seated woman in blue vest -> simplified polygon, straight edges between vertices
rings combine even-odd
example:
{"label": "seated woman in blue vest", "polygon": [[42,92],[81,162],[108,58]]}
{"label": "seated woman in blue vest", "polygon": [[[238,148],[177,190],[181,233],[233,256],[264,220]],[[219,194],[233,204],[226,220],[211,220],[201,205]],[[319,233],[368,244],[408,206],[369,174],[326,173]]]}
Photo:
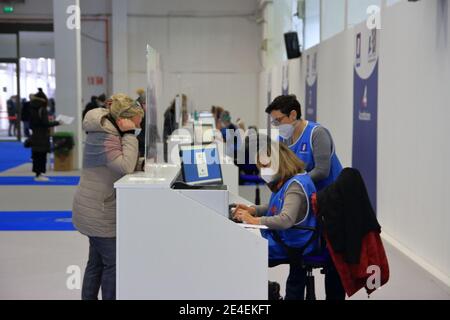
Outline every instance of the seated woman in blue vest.
{"label": "seated woman in blue vest", "polygon": [[[314,228],[316,224],[316,219],[312,211],[312,206],[310,202],[311,195],[317,191],[310,176],[306,173],[304,163],[284,144],[273,142],[267,148],[263,148],[258,152],[257,165],[261,170],[261,176],[267,183],[272,192],[272,196],[268,205],[264,206],[249,207],[241,204],[238,205],[234,213],[234,219],[248,224],[268,226],[270,230],[263,230],[262,235],[268,240],[269,248],[269,259],[271,264],[288,261],[288,256],[282,244],[273,236],[276,231],[284,244],[290,247],[299,248],[305,247],[303,252],[304,256],[315,249],[316,243],[307,244],[314,232],[292,228],[296,226]],[[290,271],[286,286],[286,300],[304,300],[305,291],[306,271],[299,266],[290,263]]]}

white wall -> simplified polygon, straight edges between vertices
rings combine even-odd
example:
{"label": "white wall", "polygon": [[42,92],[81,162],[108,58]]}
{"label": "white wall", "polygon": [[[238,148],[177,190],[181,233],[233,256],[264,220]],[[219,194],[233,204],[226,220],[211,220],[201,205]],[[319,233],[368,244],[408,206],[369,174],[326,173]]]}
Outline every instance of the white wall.
{"label": "white wall", "polygon": [[449,105],[450,95],[450,33],[448,0],[429,0],[415,3],[404,2],[387,9],[382,21],[380,73],[379,112],[379,155],[378,200],[379,216],[385,231],[392,235],[397,241],[446,276],[446,281],[450,286],[450,184],[450,151],[449,144],[450,128],[448,124],[450,117]]}
{"label": "white wall", "polygon": [[128,7],[128,35],[129,93],[134,94],[136,89],[146,86],[145,47],[148,43],[161,54],[163,74],[163,97],[159,117],[180,90],[193,100],[196,108],[209,110],[212,105],[221,105],[231,112],[233,118],[241,117],[248,125],[257,123],[257,113],[259,82],[259,75],[261,64],[259,59],[260,29],[252,16],[257,7],[256,0],[234,1],[203,0],[175,1],[153,1],[131,0]]}
{"label": "white wall", "polygon": [[318,47],[318,74],[317,121],[329,129],[332,134],[336,146],[336,150],[344,166],[351,166],[352,162],[353,114],[353,54],[354,50],[353,31],[351,30],[340,34],[321,43]]}

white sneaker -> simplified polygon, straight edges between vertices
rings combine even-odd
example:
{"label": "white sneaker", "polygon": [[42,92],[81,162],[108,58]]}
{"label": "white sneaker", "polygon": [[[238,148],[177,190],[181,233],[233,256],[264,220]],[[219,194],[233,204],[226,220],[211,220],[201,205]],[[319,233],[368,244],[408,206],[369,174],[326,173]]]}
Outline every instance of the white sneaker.
{"label": "white sneaker", "polygon": [[39,182],[49,182],[50,179],[48,177],[41,175],[39,176],[34,178],[34,181]]}

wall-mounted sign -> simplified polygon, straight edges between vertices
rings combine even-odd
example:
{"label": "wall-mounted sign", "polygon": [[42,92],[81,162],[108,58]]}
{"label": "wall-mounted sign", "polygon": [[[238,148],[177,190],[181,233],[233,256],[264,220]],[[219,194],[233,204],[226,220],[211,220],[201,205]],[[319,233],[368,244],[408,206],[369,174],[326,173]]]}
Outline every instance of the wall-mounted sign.
{"label": "wall-mounted sign", "polygon": [[104,84],[104,78],[101,76],[90,76],[86,79],[88,80],[88,85],[93,86],[100,86]]}

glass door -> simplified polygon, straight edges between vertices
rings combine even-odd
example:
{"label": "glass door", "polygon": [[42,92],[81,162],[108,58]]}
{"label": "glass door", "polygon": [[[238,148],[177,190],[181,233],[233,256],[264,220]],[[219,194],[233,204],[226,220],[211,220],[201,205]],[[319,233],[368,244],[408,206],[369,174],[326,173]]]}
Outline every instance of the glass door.
{"label": "glass door", "polygon": [[18,33],[13,31],[0,32],[0,140],[17,140],[21,138],[20,125],[20,96],[20,88],[18,88],[18,79],[17,75],[18,65]]}
{"label": "glass door", "polygon": [[0,140],[17,140],[20,136],[20,125],[19,121],[20,101],[17,95],[17,63],[13,62],[2,62],[0,58]]}

